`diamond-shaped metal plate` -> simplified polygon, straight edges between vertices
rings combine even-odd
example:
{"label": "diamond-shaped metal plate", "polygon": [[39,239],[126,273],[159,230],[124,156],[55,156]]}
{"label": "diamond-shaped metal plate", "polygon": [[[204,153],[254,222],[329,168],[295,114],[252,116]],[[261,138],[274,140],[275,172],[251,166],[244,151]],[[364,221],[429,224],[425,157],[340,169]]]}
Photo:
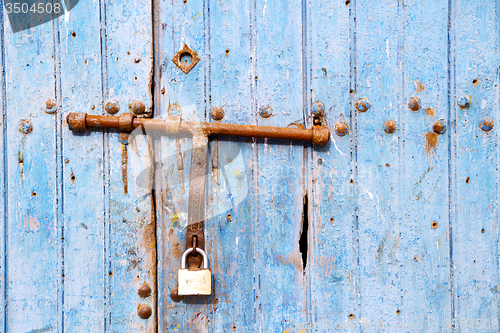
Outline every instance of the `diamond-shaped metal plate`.
{"label": "diamond-shaped metal plate", "polygon": [[201,59],[196,52],[190,48],[187,44],[183,44],[185,45],[173,56],[172,60],[176,65],[178,67],[187,75],[196,65]]}

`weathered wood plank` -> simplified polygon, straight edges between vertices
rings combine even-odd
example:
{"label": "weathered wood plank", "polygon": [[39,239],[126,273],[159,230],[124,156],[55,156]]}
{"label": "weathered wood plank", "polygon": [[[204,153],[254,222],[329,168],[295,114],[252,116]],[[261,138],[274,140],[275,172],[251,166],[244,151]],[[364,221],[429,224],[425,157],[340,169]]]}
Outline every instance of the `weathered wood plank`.
{"label": "weathered wood plank", "polygon": [[[109,301],[110,331],[123,332],[155,332],[157,327],[156,316],[156,227],[152,191],[143,183],[138,181],[138,177],[154,162],[152,142],[148,142],[146,136],[140,134],[125,145],[119,141],[117,131],[109,135],[109,196],[110,222],[108,259],[109,269]],[[131,112],[130,105],[137,101],[143,102],[147,113],[152,109],[151,83],[153,63],[151,1],[128,2],[109,0],[106,3],[106,39],[105,60],[108,81],[103,93],[105,102],[116,101],[120,107],[118,115],[124,112]],[[138,305],[150,307],[153,312],[150,318],[146,320],[139,318],[138,313]],[[141,285],[148,285],[152,290],[151,297],[141,298],[138,294],[138,290]]]}
{"label": "weathered wood plank", "polygon": [[[450,49],[453,55],[452,70],[452,92],[450,100],[452,119],[456,119],[456,127],[451,135],[453,146],[451,157],[453,189],[451,203],[452,223],[450,229],[452,236],[453,312],[452,323],[457,332],[497,331],[499,316],[498,287],[499,280],[498,261],[498,163],[498,74],[499,55],[498,50],[499,37],[498,30],[499,10],[497,1],[457,1],[453,3],[451,18],[452,35]],[[493,130],[486,132],[480,129],[480,123],[485,117],[492,118],[494,125]],[[457,104],[470,97],[470,108],[462,108]]]}
{"label": "weathered wood plank", "polygon": [[[400,309],[403,322],[410,327],[413,332],[428,332],[429,328],[447,331],[445,324],[451,317],[449,218],[449,163],[448,159],[449,139],[447,134],[438,135],[433,132],[433,126],[437,120],[442,119],[446,125],[449,119],[448,98],[448,1],[427,1],[413,0],[404,3],[402,14],[404,18],[400,28],[404,30],[404,38],[402,63],[404,75],[404,105],[401,111],[403,150],[399,161],[403,176],[403,193],[400,209],[405,212],[400,226],[401,240],[401,248],[405,254],[401,259],[402,270],[401,282],[402,288]],[[417,111],[411,111],[408,106],[412,97],[420,97],[422,107]],[[437,228],[433,228],[433,222],[437,222]]]}
{"label": "weathered wood plank", "polygon": [[406,252],[401,250],[401,223],[403,216],[401,209],[403,193],[401,179],[403,171],[401,167],[402,131],[397,130],[391,134],[385,132],[384,127],[389,128],[387,121],[394,121],[398,130],[403,126],[399,112],[408,112],[402,101],[402,70],[400,66],[401,34],[398,15],[402,6],[402,2],[372,1],[357,0],[355,4],[356,8],[356,51],[355,55],[356,77],[355,95],[359,107],[353,106],[356,142],[357,186],[357,207],[359,242],[359,259],[360,275],[359,279],[360,317],[354,319],[354,323],[367,332],[384,331],[397,327],[403,327],[399,307],[401,300],[401,261]]}
{"label": "weathered wood plank", "polygon": [[[303,272],[302,259],[299,249],[299,241],[302,227],[305,190],[304,173],[304,144],[295,142],[263,139],[257,141],[252,167],[254,174],[252,182],[256,190],[252,205],[254,217],[254,249],[256,313],[256,331],[272,331],[285,330],[287,326],[286,319],[301,323],[306,322],[306,284]],[[257,0],[252,15],[253,38],[252,43],[253,52],[252,63],[254,80],[253,85],[254,110],[249,112],[256,114],[260,113],[260,109],[268,107],[273,110],[270,118],[257,117],[257,124],[267,126],[285,126],[296,121],[304,123],[303,110],[304,101],[303,92],[302,33],[302,1],[265,1]]]}
{"label": "weathered wood plank", "polygon": [[[214,278],[214,302],[210,309],[210,332],[255,331],[254,310],[253,234],[253,210],[252,199],[256,189],[251,187],[252,144],[250,139],[242,141],[237,138],[221,137],[211,140],[210,147],[208,205],[209,215],[206,232]],[[226,114],[221,122],[248,124],[255,123],[255,118],[253,114],[251,89],[252,75],[250,65],[251,50],[250,41],[250,2],[246,0],[230,1],[217,1],[209,1],[210,46],[210,75],[207,81],[209,89],[207,111],[214,107],[222,107]]]}
{"label": "weathered wood plank", "polygon": [[[355,319],[359,319],[359,309],[356,298],[358,273],[357,260],[357,227],[355,217],[355,208],[353,175],[355,166],[352,154],[354,134],[351,119],[354,106],[349,91],[356,81],[351,81],[351,45],[353,45],[354,9],[342,1],[307,1],[307,59],[308,67],[306,92],[311,92],[308,96],[307,117],[311,114],[311,106],[320,101],[325,107],[324,123],[332,130],[330,143],[324,147],[313,147],[308,162],[310,201],[309,224],[309,251],[306,277],[309,276],[310,303],[308,307],[310,327],[319,331],[331,329],[339,325],[350,324],[349,314],[353,314]],[[335,134],[334,128],[336,123],[346,123],[349,127],[349,133],[342,137]],[[294,322],[290,326],[300,330],[308,327]],[[312,124],[310,117],[307,123]]]}
{"label": "weathered wood plank", "polygon": [[[7,331],[20,332],[43,329],[57,330],[57,319],[60,315],[57,307],[59,275],[57,270],[59,261],[58,252],[59,237],[56,206],[57,200],[56,187],[55,130],[55,117],[45,113],[46,100],[54,98],[54,50],[52,25],[48,24],[14,34],[11,29],[7,17],[4,15],[5,68],[6,89],[4,102],[7,122],[3,124],[8,144],[5,151],[7,171],[6,195],[8,196],[6,216],[6,272],[7,285],[5,305],[6,317],[5,327]],[[22,126],[25,133],[20,132]]]}
{"label": "weathered wood plank", "polygon": [[[106,135],[95,131],[80,133],[71,132],[63,121],[62,132],[62,173],[63,207],[63,229],[64,247],[63,251],[64,325],[65,330],[103,332],[109,321],[106,315],[107,291],[106,281],[108,274],[106,255],[108,241],[105,236],[109,227],[109,208],[106,200],[109,200],[109,180],[105,167],[108,158],[105,140]],[[62,119],[65,120],[68,113],[77,111],[92,114],[104,114],[102,102],[102,79],[106,80],[106,72],[102,73],[101,24],[101,9],[98,2],[81,2],[65,16],[59,18],[58,50],[60,59],[60,97]]]}
{"label": "weathered wood plank", "polygon": [[[177,285],[177,272],[180,267],[180,259],[185,248],[188,205],[190,156],[193,140],[179,139],[179,145],[182,157],[183,166],[180,171],[177,159],[177,144],[175,139],[163,138],[156,149],[156,160],[161,164],[162,188],[157,190],[158,279],[159,283],[158,304],[158,315],[159,331],[170,331],[176,329],[180,331],[203,332],[208,329],[208,300],[187,297],[184,301],[176,303],[171,300],[170,293]],[[205,121],[205,68],[208,56],[205,52],[205,11],[204,2],[200,0],[192,1],[180,1],[156,2],[158,9],[155,13],[155,21],[158,26],[158,34],[155,53],[158,68],[157,89],[155,104],[155,116],[180,115],[184,120]],[[185,43],[201,57],[201,61],[186,75],[170,60],[179,51]],[[211,253],[211,249],[206,247],[207,252]]]}

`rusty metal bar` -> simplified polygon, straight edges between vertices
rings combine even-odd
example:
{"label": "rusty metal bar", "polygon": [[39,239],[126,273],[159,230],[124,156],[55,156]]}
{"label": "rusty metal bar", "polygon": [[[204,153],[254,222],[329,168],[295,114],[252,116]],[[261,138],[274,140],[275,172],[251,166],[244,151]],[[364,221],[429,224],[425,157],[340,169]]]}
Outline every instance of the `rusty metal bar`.
{"label": "rusty metal bar", "polygon": [[115,128],[129,132],[138,127],[146,128],[150,130],[163,131],[167,133],[192,133],[201,128],[206,135],[223,135],[245,137],[251,137],[270,138],[294,140],[309,141],[314,144],[325,145],[328,141],[330,137],[330,132],[328,128],[324,126],[315,126],[311,129],[289,128],[231,124],[182,121],[172,122],[172,126],[167,126],[166,120],[141,118],[136,118],[134,114],[130,113],[122,113],[119,117],[111,116],[88,115],[85,113],[70,113],[67,117],[67,122],[71,130],[80,131],[85,131],[88,127]]}

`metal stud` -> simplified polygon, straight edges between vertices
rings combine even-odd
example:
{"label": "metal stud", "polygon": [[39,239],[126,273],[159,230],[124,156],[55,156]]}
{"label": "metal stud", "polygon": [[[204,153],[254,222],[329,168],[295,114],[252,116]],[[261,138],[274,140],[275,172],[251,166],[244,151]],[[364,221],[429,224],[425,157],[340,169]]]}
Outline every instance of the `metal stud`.
{"label": "metal stud", "polygon": [[421,99],[418,97],[411,97],[408,103],[408,108],[413,111],[418,111],[421,107]]}
{"label": "metal stud", "polygon": [[263,118],[269,118],[272,114],[273,110],[272,109],[269,105],[264,106],[260,107],[259,112],[260,116]]}
{"label": "metal stud", "polygon": [[29,120],[23,119],[19,122],[18,128],[21,133],[25,134],[29,134],[32,132],[33,128],[32,124]]}
{"label": "metal stud", "polygon": [[219,121],[223,119],[225,114],[223,108],[218,106],[212,108],[210,114],[213,120]]}
{"label": "metal stud", "polygon": [[123,132],[121,132],[119,136],[119,137],[118,141],[124,145],[128,145],[129,141],[128,143],[129,137],[129,133]]}
{"label": "metal stud", "polygon": [[392,120],[387,120],[383,125],[384,130],[387,134],[391,134],[395,132],[396,128],[396,122]]}
{"label": "metal stud", "polygon": [[335,124],[335,133],[339,136],[345,136],[348,132],[348,127],[346,123],[342,122],[339,122]]}
{"label": "metal stud", "polygon": [[178,290],[179,289],[175,288],[171,290],[170,296],[172,300],[172,301],[176,302],[180,302],[183,298],[183,296],[181,296],[178,294]]}
{"label": "metal stud", "polygon": [[446,127],[444,122],[445,121],[441,119],[441,120],[436,121],[434,125],[433,124],[433,129],[434,133],[438,134],[442,134],[445,133],[446,129]]}
{"label": "metal stud", "polygon": [[369,110],[371,106],[369,102],[368,102],[366,98],[360,98],[356,103],[356,108],[359,112],[363,112],[363,113],[368,111]]}
{"label": "metal stud", "polygon": [[137,312],[140,318],[143,319],[148,319],[152,314],[152,310],[150,306],[148,305],[142,304],[138,306],[138,308]]}
{"label": "metal stud", "polygon": [[50,99],[46,102],[46,108],[45,112],[48,114],[54,114],[57,110],[57,104],[54,100]]}
{"label": "metal stud", "polygon": [[145,106],[144,102],[138,100],[131,103],[130,106],[131,111],[135,114],[138,115],[144,114],[146,109]]}
{"label": "metal stud", "polygon": [[419,111],[422,106],[422,99],[421,101],[419,97],[412,97],[408,103],[408,108],[413,111]]}
{"label": "metal stud", "polygon": [[185,45],[173,56],[172,61],[187,75],[196,65],[201,59],[196,52],[190,48],[187,44],[183,44]]}
{"label": "metal stud", "polygon": [[113,115],[114,114],[118,113],[120,109],[119,103],[118,102],[114,100],[111,100],[106,103],[105,108],[106,112]]}
{"label": "metal stud", "polygon": [[480,122],[480,127],[483,131],[487,132],[493,129],[493,121],[491,118],[485,117]]}
{"label": "metal stud", "polygon": [[169,106],[168,111],[168,115],[171,116],[175,115],[176,116],[180,116],[182,113],[182,108],[177,104],[173,104]]}
{"label": "metal stud", "polygon": [[138,295],[142,298],[145,298],[149,296],[150,296],[152,291],[150,286],[147,284],[143,284],[139,287],[138,291]]}
{"label": "metal stud", "polygon": [[324,113],[325,109],[324,104],[320,102],[317,102],[313,104],[311,109],[313,116],[318,117],[322,116]]}
{"label": "metal stud", "polygon": [[464,95],[460,97],[457,102],[459,106],[461,109],[465,109],[469,108],[471,104],[471,100],[470,96]]}

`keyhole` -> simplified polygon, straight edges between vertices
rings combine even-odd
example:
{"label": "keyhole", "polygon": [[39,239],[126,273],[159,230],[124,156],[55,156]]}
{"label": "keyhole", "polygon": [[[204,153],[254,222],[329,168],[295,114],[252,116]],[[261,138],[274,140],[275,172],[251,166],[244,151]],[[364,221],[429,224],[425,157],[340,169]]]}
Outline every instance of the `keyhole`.
{"label": "keyhole", "polygon": [[180,57],[180,62],[184,64],[188,65],[192,63],[192,58],[191,54],[187,53],[183,53]]}

